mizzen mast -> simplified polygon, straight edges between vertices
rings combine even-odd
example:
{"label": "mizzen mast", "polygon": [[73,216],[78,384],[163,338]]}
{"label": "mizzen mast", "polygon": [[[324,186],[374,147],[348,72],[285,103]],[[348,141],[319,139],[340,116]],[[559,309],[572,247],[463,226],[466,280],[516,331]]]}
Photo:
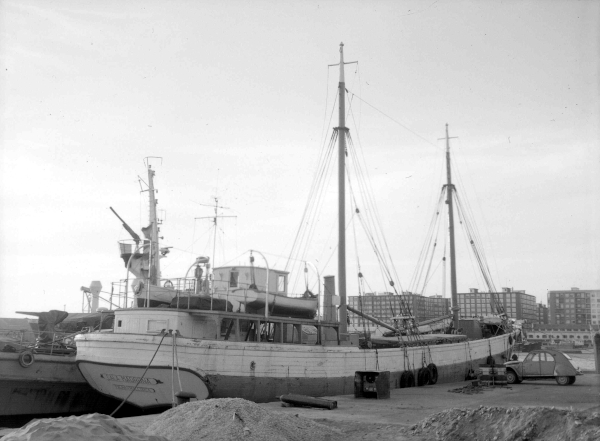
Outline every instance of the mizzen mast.
{"label": "mizzen mast", "polygon": [[451,173],[450,150],[450,146],[449,142],[450,138],[448,132],[448,124],[446,124],[446,148],[447,180],[446,189],[448,209],[449,225],[450,249],[450,270],[452,314],[453,318],[454,329],[458,331],[459,325],[459,314],[460,308],[458,304],[456,268],[455,247],[454,221],[453,212],[453,193],[455,189],[454,185],[452,184]]}

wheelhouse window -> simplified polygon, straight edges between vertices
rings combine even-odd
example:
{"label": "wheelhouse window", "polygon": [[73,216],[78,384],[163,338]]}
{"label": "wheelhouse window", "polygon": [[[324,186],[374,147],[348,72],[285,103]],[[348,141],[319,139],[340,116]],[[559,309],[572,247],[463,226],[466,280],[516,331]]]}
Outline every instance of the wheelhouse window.
{"label": "wheelhouse window", "polygon": [[236,288],[238,287],[239,275],[239,271],[230,271],[230,273],[229,284],[230,288]]}
{"label": "wheelhouse window", "polygon": [[280,292],[285,292],[285,276],[283,275],[278,275],[277,286],[277,291]]}

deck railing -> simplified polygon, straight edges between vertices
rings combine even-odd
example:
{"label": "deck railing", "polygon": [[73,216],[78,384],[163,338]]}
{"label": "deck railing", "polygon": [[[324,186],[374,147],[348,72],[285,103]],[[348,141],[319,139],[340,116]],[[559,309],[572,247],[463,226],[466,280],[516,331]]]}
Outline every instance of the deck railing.
{"label": "deck railing", "polygon": [[68,355],[76,352],[76,347],[74,337],[79,334],[90,332],[91,328],[84,328],[81,330],[73,333],[7,329],[0,329],[0,352],[22,352],[26,350],[30,350],[35,353],[53,355]]}

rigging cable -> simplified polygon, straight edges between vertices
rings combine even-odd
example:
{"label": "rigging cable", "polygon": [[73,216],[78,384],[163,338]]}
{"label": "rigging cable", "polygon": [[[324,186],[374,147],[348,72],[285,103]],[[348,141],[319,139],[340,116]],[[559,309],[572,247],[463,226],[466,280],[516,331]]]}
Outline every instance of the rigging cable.
{"label": "rigging cable", "polygon": [[325,194],[324,185],[323,185],[330,173],[332,166],[333,147],[337,138],[337,131],[333,131],[327,148],[323,149],[319,163],[319,167],[314,177],[305,208],[287,261],[284,269],[287,270],[291,263],[305,260],[306,249],[311,238],[314,233],[317,214],[321,207],[322,200]]}
{"label": "rigging cable", "polygon": [[427,275],[423,278],[423,272],[425,268],[425,264],[429,259],[429,268],[425,273],[428,274],[434,256],[437,243],[437,239],[439,232],[440,215],[443,205],[444,189],[442,189],[438,198],[438,202],[433,214],[423,247],[417,261],[417,267],[409,286],[412,287],[412,292],[419,292],[423,293],[425,290],[425,284],[422,290],[419,290],[419,286],[422,279],[426,280],[428,279]]}
{"label": "rigging cable", "polygon": [[[398,294],[395,288],[390,267],[395,271],[394,267],[391,264],[392,260],[385,238],[380,234],[374,234],[373,231],[379,233],[383,230],[376,206],[371,188],[367,184],[368,180],[364,177],[369,175],[363,171],[360,166],[352,138],[348,135],[348,142],[350,155],[355,158],[355,171],[359,185],[362,189],[362,194],[366,196],[365,201],[368,207],[373,208],[365,210],[366,218],[357,213],[360,221],[370,242],[374,252],[380,263],[380,268],[384,271],[386,280],[394,290]],[[404,315],[412,315],[410,308],[400,296],[400,301]],[[350,183],[351,194],[355,198],[355,193]],[[380,250],[387,249],[387,256]],[[390,265],[386,262],[389,257]],[[373,211],[374,215],[370,215]]]}
{"label": "rigging cable", "polygon": [[[284,269],[287,270],[289,264],[291,259],[296,253],[300,253],[299,248],[303,242],[301,238],[306,234],[304,226],[306,220],[311,219],[314,211],[319,209],[321,199],[323,195],[323,190],[320,190],[325,179],[331,167],[331,159],[334,145],[337,138],[337,131],[333,130],[331,135],[329,143],[326,148],[325,139],[324,139],[319,158],[317,164],[318,164],[309,193],[301,221],[290,252],[290,257]],[[330,118],[330,124],[333,117],[333,112],[337,99],[336,95]]]}
{"label": "rigging cable", "polygon": [[[362,188],[362,193],[366,196],[365,201],[370,209],[366,210],[367,219],[373,230],[379,234],[371,236],[376,237],[379,244],[380,249],[386,251],[386,255],[382,253],[383,261],[387,263],[389,258],[389,264],[385,264],[389,274],[388,279],[390,281],[395,279],[399,281],[399,277],[395,270],[387,242],[382,234],[383,230],[381,219],[377,206],[372,188],[368,183],[370,182],[368,172],[363,171],[360,166],[361,162],[359,161],[355,151],[354,144],[351,137],[349,137],[349,144],[353,153],[354,151],[357,177],[359,177],[359,184]],[[394,277],[390,277],[393,271]],[[401,291],[404,291],[400,285]],[[392,271],[388,271],[390,267]],[[359,139],[359,146],[360,144],[360,137]]]}
{"label": "rigging cable", "polygon": [[377,108],[369,103],[359,96],[351,92],[348,92],[357,98],[362,102],[369,106],[386,117],[417,137],[439,150],[440,148],[435,144],[417,133],[402,123],[393,118]]}

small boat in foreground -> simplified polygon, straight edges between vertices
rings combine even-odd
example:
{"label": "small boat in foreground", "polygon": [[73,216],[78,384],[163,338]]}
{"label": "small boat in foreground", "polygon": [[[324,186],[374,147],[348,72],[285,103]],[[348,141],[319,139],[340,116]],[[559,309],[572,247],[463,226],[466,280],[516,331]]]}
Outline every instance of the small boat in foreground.
{"label": "small boat in foreground", "polygon": [[[0,426],[12,426],[19,425],[35,417],[47,417],[98,412],[112,412],[119,403],[109,397],[102,395],[89,386],[77,367],[75,361],[76,348],[73,344],[74,332],[53,332],[54,325],[60,323],[65,329],[79,324],[98,325],[102,314],[70,314],[60,310],[40,313],[24,313],[38,317],[37,322],[24,319],[0,319],[1,328],[0,333]],[[21,326],[10,326],[13,322]]]}

